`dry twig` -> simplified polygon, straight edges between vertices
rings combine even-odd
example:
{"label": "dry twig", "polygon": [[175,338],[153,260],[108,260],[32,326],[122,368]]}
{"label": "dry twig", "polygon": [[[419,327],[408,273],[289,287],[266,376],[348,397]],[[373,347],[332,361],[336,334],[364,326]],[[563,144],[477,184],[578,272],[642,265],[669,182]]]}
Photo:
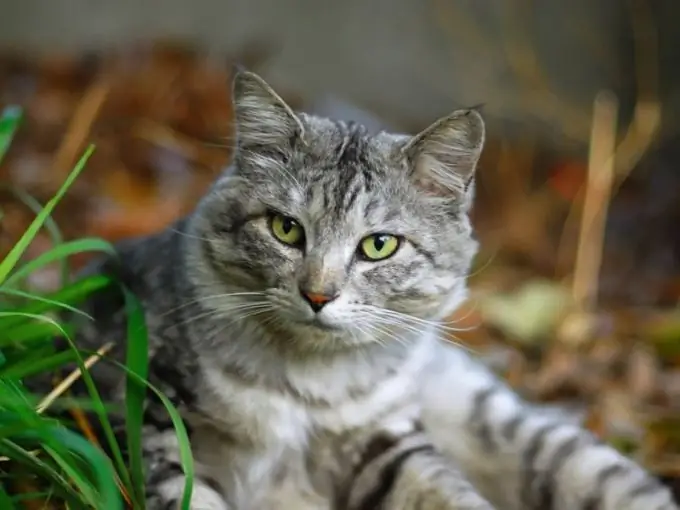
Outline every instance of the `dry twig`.
{"label": "dry twig", "polygon": [[572,287],[573,298],[578,308],[583,311],[591,311],[595,304],[603,249],[606,218],[611,195],[614,175],[614,162],[618,106],[615,98],[611,93],[603,92],[596,97],[594,104],[588,172],[588,176],[585,193]]}

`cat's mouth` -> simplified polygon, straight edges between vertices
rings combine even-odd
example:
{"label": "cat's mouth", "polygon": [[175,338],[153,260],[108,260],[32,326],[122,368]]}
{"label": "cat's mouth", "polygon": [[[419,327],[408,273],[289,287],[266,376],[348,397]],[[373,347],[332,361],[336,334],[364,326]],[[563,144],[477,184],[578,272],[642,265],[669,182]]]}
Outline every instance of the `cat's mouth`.
{"label": "cat's mouth", "polygon": [[310,327],[324,331],[331,332],[336,332],[344,330],[341,326],[329,323],[320,318],[321,317],[316,316],[310,320],[305,321],[304,324]]}

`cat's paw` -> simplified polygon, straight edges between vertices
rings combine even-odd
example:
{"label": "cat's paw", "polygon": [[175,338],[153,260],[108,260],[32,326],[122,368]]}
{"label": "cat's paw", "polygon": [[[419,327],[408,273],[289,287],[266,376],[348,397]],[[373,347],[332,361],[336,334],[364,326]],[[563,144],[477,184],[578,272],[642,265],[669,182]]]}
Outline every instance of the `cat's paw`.
{"label": "cat's paw", "polygon": [[[158,495],[154,499],[147,502],[147,510],[180,510],[182,501],[185,481],[183,476],[166,481],[157,488]],[[231,510],[231,508],[220,494],[206,484],[198,482],[194,485],[189,507],[190,510]]]}
{"label": "cat's paw", "polygon": [[[220,494],[208,487],[203,485],[199,485],[194,488],[190,504],[190,510],[231,510]],[[181,508],[178,503],[177,509]]]}

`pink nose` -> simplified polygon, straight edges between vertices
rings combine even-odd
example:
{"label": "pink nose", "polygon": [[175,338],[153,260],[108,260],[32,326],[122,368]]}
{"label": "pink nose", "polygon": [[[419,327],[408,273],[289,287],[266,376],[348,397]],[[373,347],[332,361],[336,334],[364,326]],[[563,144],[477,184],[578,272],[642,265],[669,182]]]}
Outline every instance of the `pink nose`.
{"label": "pink nose", "polygon": [[326,304],[333,300],[337,297],[319,293],[308,292],[301,289],[300,288],[300,292],[303,298],[309,303],[311,308],[316,312],[320,311]]}

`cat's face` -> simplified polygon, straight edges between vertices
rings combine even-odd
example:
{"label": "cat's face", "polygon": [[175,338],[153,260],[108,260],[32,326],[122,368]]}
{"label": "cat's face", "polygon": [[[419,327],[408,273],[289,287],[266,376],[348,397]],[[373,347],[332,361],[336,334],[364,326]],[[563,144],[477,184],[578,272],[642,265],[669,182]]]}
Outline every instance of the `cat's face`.
{"label": "cat's face", "polygon": [[243,73],[235,82],[236,116],[239,133],[235,164],[216,185],[200,207],[195,235],[203,239],[201,268],[196,273],[209,306],[234,319],[247,316],[259,318],[277,328],[315,339],[326,337],[344,345],[398,339],[400,335],[423,329],[427,322],[447,316],[465,296],[465,278],[476,249],[467,215],[471,198],[471,179],[483,140],[483,124],[477,112],[460,112],[444,119],[416,137],[383,133],[370,136],[361,127],[291,112],[257,76]]}

